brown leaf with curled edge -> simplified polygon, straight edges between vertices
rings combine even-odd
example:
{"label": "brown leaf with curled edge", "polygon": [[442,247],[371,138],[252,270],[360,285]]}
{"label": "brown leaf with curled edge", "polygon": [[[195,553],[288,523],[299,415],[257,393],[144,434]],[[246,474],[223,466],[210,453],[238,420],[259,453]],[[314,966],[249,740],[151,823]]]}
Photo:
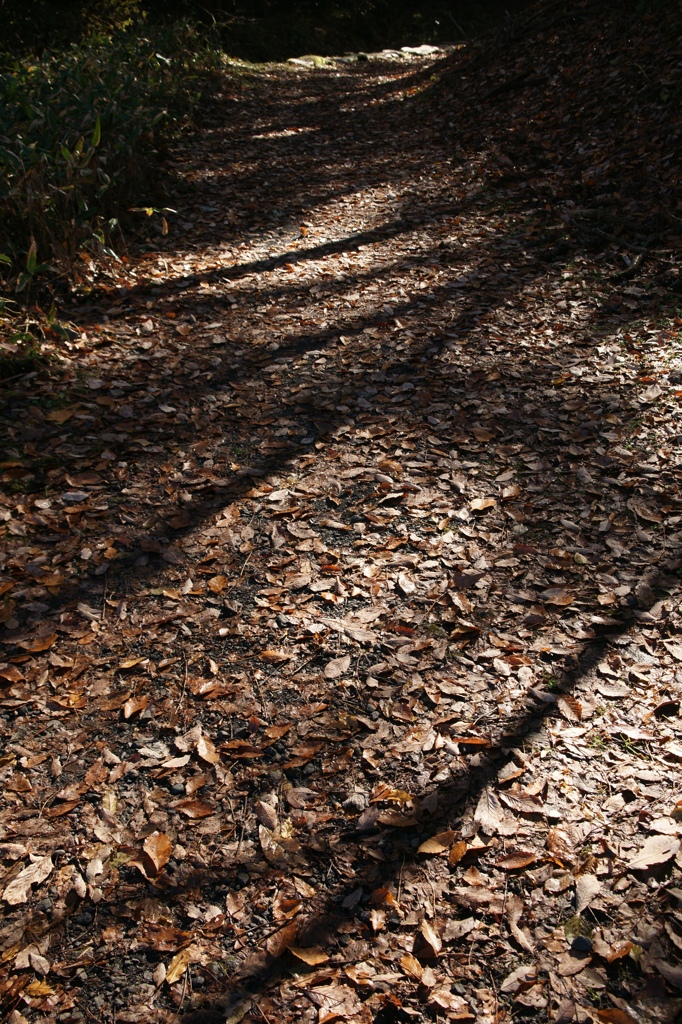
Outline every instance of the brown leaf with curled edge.
{"label": "brown leaf with curled edge", "polygon": [[534,816],[543,812],[544,805],[542,800],[536,795],[521,789],[515,782],[508,790],[504,790],[500,792],[500,799],[502,803],[511,809],[519,813]]}
{"label": "brown leaf with curled edge", "polygon": [[654,835],[647,838],[643,846],[635,856],[627,864],[628,871],[645,871],[663,864],[673,858],[680,848],[680,841],[672,836]]}
{"label": "brown leaf with curled edge", "polygon": [[131,718],[134,714],[143,710],[146,708],[149,702],[149,697],[145,695],[140,695],[142,696],[133,697],[126,701],[123,707],[124,718],[127,719]]}
{"label": "brown leaf with curled edge", "polygon": [[547,589],[538,595],[538,599],[546,604],[560,607],[567,606],[573,603],[575,599],[574,595],[564,588],[558,587],[552,587]]}
{"label": "brown leaf with curled edge", "polygon": [[411,953],[406,953],[400,958],[399,963],[404,972],[418,981],[421,981],[423,968],[419,961]]}
{"label": "brown leaf with curled edge", "polygon": [[279,825],[279,821],[276,809],[270,804],[263,801],[258,801],[255,806],[255,812],[259,823],[271,831],[276,830]]}
{"label": "brown leaf with curled edge", "polygon": [[473,499],[470,504],[470,510],[477,512],[485,511],[496,506],[497,504],[497,500],[490,497]]}
{"label": "brown leaf with curled edge", "polygon": [[306,948],[290,945],[287,948],[295,957],[305,963],[309,966],[313,967],[326,962],[329,960],[329,956],[320,950],[313,947],[306,947]]}
{"label": "brown leaf with curled edge", "polygon": [[496,861],[496,865],[506,871],[513,871],[523,869],[536,862],[537,858],[536,854],[531,851],[518,851],[511,852]]}
{"label": "brown leaf with curled edge", "polygon": [[45,810],[45,816],[51,818],[61,817],[71,812],[81,802],[79,798],[78,799],[70,800],[57,804]]}
{"label": "brown leaf with curled edge", "polygon": [[386,911],[380,908],[373,908],[370,912],[370,924],[374,932],[376,933],[386,928],[387,915]]}
{"label": "brown leaf with curled edge", "polygon": [[280,923],[290,919],[296,916],[304,905],[300,899],[292,898],[287,898],[280,896],[275,899],[273,906],[273,914],[274,920]]}
{"label": "brown leaf with curled edge", "polygon": [[196,745],[196,752],[199,757],[206,762],[213,765],[217,764],[220,759],[219,755],[212,741],[202,733]]}
{"label": "brown leaf with curled edge", "polygon": [[407,828],[412,827],[418,822],[415,813],[409,813],[403,814],[395,810],[388,809],[379,812],[376,820],[381,824],[391,827]]}
{"label": "brown leaf with curled edge", "polygon": [[452,830],[440,833],[421,843],[417,851],[418,853],[433,854],[440,854],[448,851],[455,841],[456,833]]}
{"label": "brown leaf with curled edge", "polygon": [[142,657],[136,657],[134,658],[126,659],[118,664],[117,669],[120,670],[125,670],[136,666],[142,663],[147,663],[149,659]]}
{"label": "brown leaf with curled edge", "polygon": [[58,637],[57,633],[53,633],[48,635],[39,636],[31,640],[19,641],[18,645],[26,651],[30,653],[39,653],[49,649],[56,641]]}
{"label": "brown leaf with curled edge", "polygon": [[206,817],[214,813],[215,808],[207,803],[201,801],[190,799],[185,799],[174,805],[176,809],[190,819],[198,819]]}
{"label": "brown leaf with curled edge", "polygon": [[494,431],[487,428],[473,427],[472,432],[475,438],[480,442],[486,442],[492,440],[496,436]]}
{"label": "brown leaf with curled edge", "polygon": [[149,874],[160,872],[172,855],[173,844],[167,835],[161,832],[155,831],[145,839],[143,846],[143,852],[153,868],[153,872],[146,872]]}
{"label": "brown leaf with curled edge", "polygon": [[438,956],[442,948],[442,941],[439,934],[425,917],[421,922],[419,930],[423,938],[432,951],[433,957]]}
{"label": "brown leaf with curled edge", "polygon": [[570,865],[575,862],[575,841],[567,829],[561,826],[558,826],[550,829],[547,835],[546,842],[547,848],[555,860],[559,862],[561,866]]}
{"label": "brown leaf with curled edge", "polygon": [[192,959],[193,953],[192,947],[188,946],[177,953],[171,960],[167,968],[165,980],[170,986],[179,980],[185,972]]}
{"label": "brown leaf with curled edge", "polygon": [[476,1018],[476,1016],[462,997],[453,993],[448,985],[440,985],[436,988],[433,988],[428,997],[428,1002],[430,1006],[438,1007],[446,1011],[446,1016],[449,1021],[468,1021],[473,1022]]}
{"label": "brown leaf with curled edge", "polygon": [[565,718],[570,721],[577,723],[582,720],[582,705],[577,699],[569,695],[563,695],[557,698],[557,706]]}

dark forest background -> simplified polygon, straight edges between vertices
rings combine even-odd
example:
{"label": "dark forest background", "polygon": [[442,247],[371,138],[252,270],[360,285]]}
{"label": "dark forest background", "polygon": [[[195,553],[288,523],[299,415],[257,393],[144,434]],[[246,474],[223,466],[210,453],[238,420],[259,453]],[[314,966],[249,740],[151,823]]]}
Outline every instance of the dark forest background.
{"label": "dark forest background", "polygon": [[96,30],[105,32],[185,18],[210,25],[220,34],[222,44],[234,56],[254,60],[280,59],[308,52],[327,54],[417,43],[452,41],[480,31],[501,20],[512,20],[515,14],[528,4],[528,0],[34,0],[30,4],[17,0],[0,0],[0,15],[3,27],[2,49],[29,52],[62,46]]}

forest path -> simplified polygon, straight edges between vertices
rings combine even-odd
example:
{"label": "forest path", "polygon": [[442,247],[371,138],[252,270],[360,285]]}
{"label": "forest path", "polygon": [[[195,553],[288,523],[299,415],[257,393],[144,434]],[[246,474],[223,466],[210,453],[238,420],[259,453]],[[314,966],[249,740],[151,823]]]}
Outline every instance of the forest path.
{"label": "forest path", "polygon": [[[616,301],[595,252],[573,251],[568,264],[546,249],[547,214],[536,187],[512,176],[499,145],[475,111],[432,85],[443,69],[427,59],[382,59],[317,67],[272,66],[228,76],[197,129],[169,157],[170,232],[123,265],[118,293],[69,313],[82,332],[53,373],[20,384],[7,425],[5,523],[5,745],[0,847],[5,866],[5,1008],[37,1020],[171,1021],[195,1011],[207,1019],[300,1021],[503,1020],[534,1010],[566,1022],[620,1006],[618,1021],[673,1019],[664,979],[679,985],[677,797],[680,783],[677,534],[680,506],[674,437],[676,326],[641,288]],[[510,115],[490,112],[503,133]]]}

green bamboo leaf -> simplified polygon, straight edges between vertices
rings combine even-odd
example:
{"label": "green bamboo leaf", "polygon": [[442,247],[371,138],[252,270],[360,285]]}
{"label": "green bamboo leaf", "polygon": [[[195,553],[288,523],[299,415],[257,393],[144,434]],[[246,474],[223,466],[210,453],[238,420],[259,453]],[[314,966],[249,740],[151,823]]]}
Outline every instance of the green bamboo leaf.
{"label": "green bamboo leaf", "polygon": [[101,122],[100,117],[98,114],[96,122],[91,141],[93,146],[95,147],[99,146],[101,139]]}

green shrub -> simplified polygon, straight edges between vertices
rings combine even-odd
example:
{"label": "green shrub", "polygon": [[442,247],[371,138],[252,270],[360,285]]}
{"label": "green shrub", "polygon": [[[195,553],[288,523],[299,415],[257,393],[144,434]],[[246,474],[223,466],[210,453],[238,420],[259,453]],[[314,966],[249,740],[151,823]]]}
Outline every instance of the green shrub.
{"label": "green shrub", "polygon": [[146,204],[145,188],[161,134],[168,131],[199,96],[203,79],[221,64],[221,56],[186,22],[142,34],[121,32],[109,36],[91,37],[61,52],[19,61],[0,74],[0,253],[11,258],[13,274],[25,283],[53,261],[64,263],[85,246],[102,253],[127,206]]}

